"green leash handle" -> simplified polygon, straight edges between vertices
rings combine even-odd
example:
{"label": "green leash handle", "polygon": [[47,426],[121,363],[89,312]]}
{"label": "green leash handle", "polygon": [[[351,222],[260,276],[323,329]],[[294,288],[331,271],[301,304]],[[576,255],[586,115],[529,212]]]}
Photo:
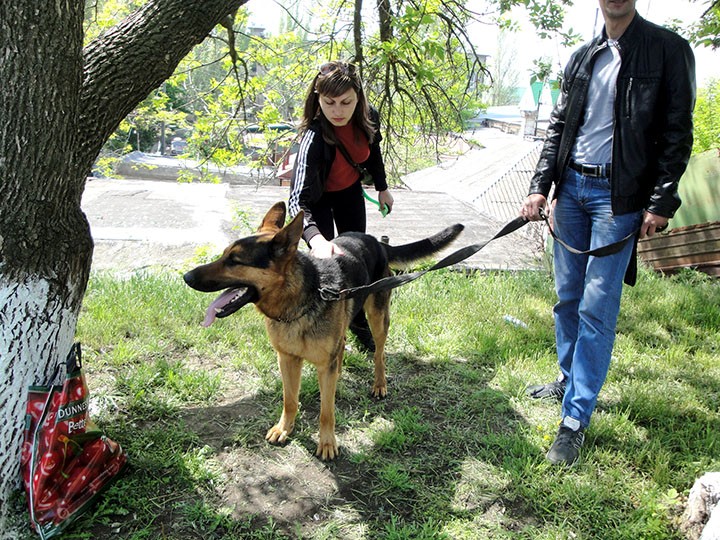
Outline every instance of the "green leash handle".
{"label": "green leash handle", "polygon": [[379,201],[374,199],[363,189],[363,194],[366,199],[370,202],[376,205],[381,213],[383,218],[386,217],[389,212],[388,207],[386,204],[380,205]]}

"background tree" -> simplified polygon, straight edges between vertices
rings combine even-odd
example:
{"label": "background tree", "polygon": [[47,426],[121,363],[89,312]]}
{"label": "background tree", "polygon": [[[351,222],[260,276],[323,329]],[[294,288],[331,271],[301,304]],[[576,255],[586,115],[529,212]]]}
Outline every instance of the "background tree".
{"label": "background tree", "polygon": [[[381,110],[387,167],[392,181],[419,166],[434,163],[434,159],[418,161],[418,154],[440,154],[444,136],[462,131],[466,119],[475,115],[483,104],[480,98],[490,80],[485,77],[485,69],[469,38],[466,25],[474,21],[494,24],[516,5],[526,5],[543,34],[559,33],[562,11],[550,0],[498,2],[488,0],[481,10],[471,11],[463,2],[450,3],[433,0],[387,0],[364,6],[360,0],[336,0],[320,5],[308,2],[293,2],[286,8],[279,35],[267,35],[247,26],[247,18],[239,13],[232,26],[235,50],[229,55],[224,28],[219,28],[184,61],[167,85],[182,86],[173,80],[182,75],[192,127],[189,149],[191,156],[222,166],[249,165],[259,168],[269,165],[279,166],[294,137],[293,132],[266,130],[273,124],[294,122],[316,66],[330,58],[352,60],[360,67],[371,102]],[[198,81],[212,81],[196,90],[191,87]],[[257,174],[258,182],[269,177],[264,169]],[[255,129],[259,126],[263,134],[248,133],[248,127]],[[193,74],[212,69],[212,77]],[[225,45],[210,50],[208,41]],[[127,138],[127,132],[117,135],[123,143]]]}
{"label": "background tree", "polygon": [[694,112],[693,154],[700,153],[713,149],[720,149],[720,119],[717,112],[720,111],[720,80],[711,80],[705,87],[698,90],[697,100]]}
{"label": "background tree", "polygon": [[492,79],[492,83],[489,94],[489,99],[490,105],[497,106],[501,106],[515,104],[518,98],[517,93],[517,88],[519,84],[520,74],[517,68],[518,62],[518,51],[514,44],[514,39],[512,33],[505,29],[499,33],[494,57],[490,58],[490,71]]}
{"label": "background tree", "polygon": [[720,0],[706,0],[706,8],[699,20],[688,29],[690,39],[697,44],[707,46],[717,50],[720,46]]}

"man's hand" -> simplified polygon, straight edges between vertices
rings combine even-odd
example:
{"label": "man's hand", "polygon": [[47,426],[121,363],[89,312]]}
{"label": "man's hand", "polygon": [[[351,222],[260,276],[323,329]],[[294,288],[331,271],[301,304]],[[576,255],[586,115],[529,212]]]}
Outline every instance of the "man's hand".
{"label": "man's hand", "polygon": [[324,238],[321,233],[310,239],[309,243],[311,250],[310,254],[317,258],[329,258],[335,255],[343,255],[344,253],[340,247]]}
{"label": "man's hand", "polygon": [[643,222],[640,229],[639,238],[642,239],[646,237],[652,237],[657,232],[663,231],[668,225],[669,218],[657,215],[647,211],[645,211],[643,215]]}
{"label": "man's hand", "polygon": [[540,211],[541,209],[545,210],[547,203],[546,197],[540,194],[532,194],[526,198],[520,210],[520,215],[531,221],[537,221],[541,220]]}

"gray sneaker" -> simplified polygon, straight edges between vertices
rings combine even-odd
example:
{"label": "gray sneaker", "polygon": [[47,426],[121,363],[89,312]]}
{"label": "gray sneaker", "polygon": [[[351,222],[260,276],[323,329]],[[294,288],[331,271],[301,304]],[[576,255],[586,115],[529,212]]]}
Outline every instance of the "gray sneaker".
{"label": "gray sneaker", "polygon": [[556,438],[546,456],[547,460],[556,465],[565,465],[570,466],[576,463],[579,457],[581,448],[585,438],[584,429],[581,427],[575,431],[561,423]]}
{"label": "gray sneaker", "polygon": [[536,399],[555,399],[562,402],[564,396],[566,385],[566,381],[562,375],[560,375],[557,380],[544,384],[533,385],[526,388],[526,396]]}

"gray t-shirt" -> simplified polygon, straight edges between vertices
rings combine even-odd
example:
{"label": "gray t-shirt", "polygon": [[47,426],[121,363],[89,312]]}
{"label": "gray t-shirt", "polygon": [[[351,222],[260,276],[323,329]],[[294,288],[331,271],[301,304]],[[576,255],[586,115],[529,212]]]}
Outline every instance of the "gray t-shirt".
{"label": "gray t-shirt", "polygon": [[608,39],[606,48],[599,52],[594,65],[588,91],[584,121],[579,128],[572,154],[575,162],[586,164],[605,164],[611,161],[613,131],[614,121],[614,105],[616,93],[616,82],[621,63],[618,41]]}

